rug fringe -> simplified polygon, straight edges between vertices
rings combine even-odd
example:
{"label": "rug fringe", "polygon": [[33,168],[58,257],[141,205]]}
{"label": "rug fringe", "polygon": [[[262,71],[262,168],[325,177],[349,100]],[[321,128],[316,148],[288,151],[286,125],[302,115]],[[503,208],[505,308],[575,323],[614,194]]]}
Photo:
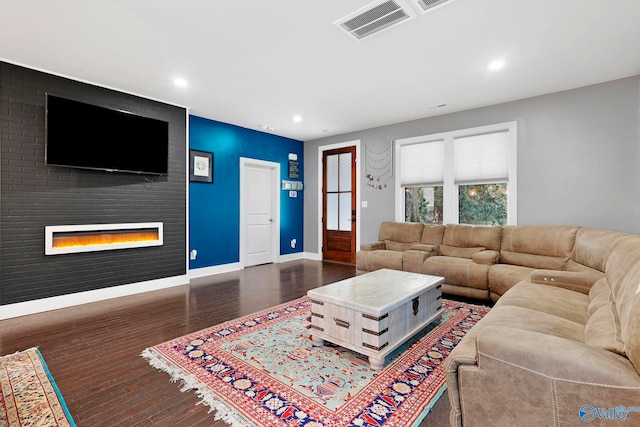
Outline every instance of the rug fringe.
{"label": "rug fringe", "polygon": [[39,347],[37,346],[33,347],[32,347],[22,350],[18,350],[13,353],[0,356],[0,359],[5,358],[9,358],[9,357],[18,355],[20,353],[31,351],[39,351]]}
{"label": "rug fringe", "polygon": [[215,412],[214,417],[215,420],[221,420],[233,427],[254,427],[254,425],[245,419],[232,408],[224,403],[224,401],[215,394],[210,391],[194,377],[177,368],[175,368],[164,362],[164,359],[158,356],[148,348],[141,351],[141,356],[146,359],[151,366],[170,375],[171,382],[175,382],[180,381],[182,386],[179,391],[184,392],[194,390],[196,394],[201,400],[198,404],[202,403],[209,407],[209,412]]}

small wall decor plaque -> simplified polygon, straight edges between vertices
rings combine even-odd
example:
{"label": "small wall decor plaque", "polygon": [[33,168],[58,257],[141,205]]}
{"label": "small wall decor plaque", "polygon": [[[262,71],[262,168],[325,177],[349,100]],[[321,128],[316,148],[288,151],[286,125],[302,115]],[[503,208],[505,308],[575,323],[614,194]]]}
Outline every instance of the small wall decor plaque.
{"label": "small wall decor plaque", "polygon": [[190,150],[190,182],[196,182],[213,183],[213,154],[214,153],[196,150]]}
{"label": "small wall decor plaque", "polygon": [[295,160],[289,160],[288,165],[288,177],[293,179],[297,179],[300,177],[299,174],[299,161]]}

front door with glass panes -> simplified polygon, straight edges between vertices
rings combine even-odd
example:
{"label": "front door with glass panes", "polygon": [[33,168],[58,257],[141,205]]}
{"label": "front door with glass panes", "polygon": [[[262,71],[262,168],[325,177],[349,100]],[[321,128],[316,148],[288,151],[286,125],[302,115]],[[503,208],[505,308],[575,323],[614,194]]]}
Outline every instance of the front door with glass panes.
{"label": "front door with glass panes", "polygon": [[356,223],[355,146],[325,151],[323,155],[323,259],[351,263],[355,263],[356,243]]}

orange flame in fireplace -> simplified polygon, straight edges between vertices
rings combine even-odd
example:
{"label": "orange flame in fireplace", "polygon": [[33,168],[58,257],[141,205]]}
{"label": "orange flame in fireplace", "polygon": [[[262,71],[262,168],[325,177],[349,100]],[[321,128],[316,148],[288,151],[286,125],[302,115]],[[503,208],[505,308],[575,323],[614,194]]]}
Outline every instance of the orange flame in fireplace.
{"label": "orange flame in fireplace", "polygon": [[159,240],[159,233],[157,229],[149,230],[142,230],[106,232],[67,234],[63,235],[53,236],[52,241],[53,248],[71,247],[116,244],[130,243],[146,241],[155,241]]}

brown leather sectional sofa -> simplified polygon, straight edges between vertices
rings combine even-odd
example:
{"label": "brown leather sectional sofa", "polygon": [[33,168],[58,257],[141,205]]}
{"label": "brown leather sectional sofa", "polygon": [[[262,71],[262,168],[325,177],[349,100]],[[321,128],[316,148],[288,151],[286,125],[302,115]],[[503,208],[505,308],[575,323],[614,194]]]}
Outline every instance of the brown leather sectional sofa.
{"label": "brown leather sectional sofa", "polygon": [[[423,235],[418,236],[418,225],[388,222],[380,226],[380,242],[363,246],[357,257],[357,269],[395,268],[417,270],[422,257],[420,272],[445,277],[444,293],[494,300],[495,306],[458,344],[446,361],[448,390],[451,407],[451,424],[457,426],[542,426],[609,425],[623,420],[628,425],[640,425],[640,236],[616,232],[569,226],[519,226],[489,227],[458,225],[423,226]],[[442,238],[437,245],[438,231]]]}

